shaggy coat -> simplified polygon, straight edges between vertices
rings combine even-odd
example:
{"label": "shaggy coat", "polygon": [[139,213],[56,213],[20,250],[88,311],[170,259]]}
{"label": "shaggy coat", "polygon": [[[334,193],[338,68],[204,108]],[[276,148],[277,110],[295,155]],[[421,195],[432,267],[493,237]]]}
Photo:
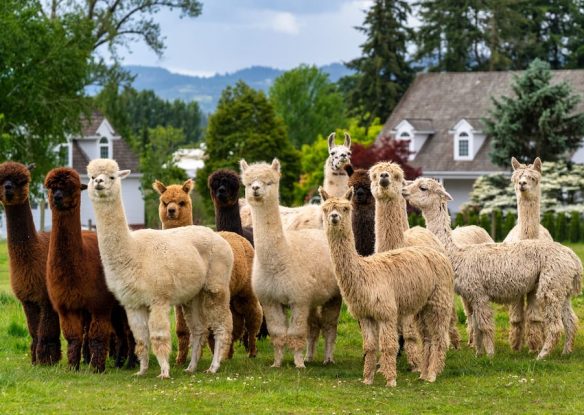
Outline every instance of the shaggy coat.
{"label": "shaggy coat", "polygon": [[455,291],[462,296],[463,300],[472,313],[474,344],[478,354],[485,352],[491,357],[494,353],[494,325],[490,303],[510,304],[518,301],[530,292],[535,291],[537,300],[543,304],[545,321],[545,340],[537,359],[541,359],[549,354],[558,340],[563,326],[566,336],[563,353],[572,352],[577,326],[577,318],[571,307],[570,297],[580,294],[581,288],[582,264],[578,257],[568,248],[554,242],[537,240],[524,240],[509,244],[501,243],[470,245],[459,247],[453,242],[447,203],[452,198],[436,180],[420,178],[404,188],[404,194],[410,203],[422,210],[428,226],[444,243],[455,272]]}
{"label": "shaggy coat", "polygon": [[[308,336],[307,360],[312,359],[313,344],[318,338],[318,329],[308,333],[308,321],[319,320],[325,339],[325,363],[333,362],[333,354],[341,302],[341,297],[334,275],[326,238],[322,230],[308,229],[293,231],[283,229],[279,213],[279,198],[280,164],[275,158],[271,165],[265,163],[247,164],[244,159],[240,162],[246,199],[251,207],[255,241],[255,254],[253,266],[252,286],[263,307],[271,341],[274,347],[274,368],[281,365],[285,344],[294,351],[294,362],[297,367],[305,367],[302,350],[306,345]],[[289,307],[291,316],[289,322],[284,307]],[[318,317],[319,306],[322,311]]]}
{"label": "shaggy coat", "polygon": [[351,205],[352,189],[342,198],[329,197],[325,190],[321,190],[325,232],[328,238],[336,278],[344,298],[352,315],[359,320],[363,336],[364,360],[364,383],[372,384],[376,366],[376,353],[379,344],[381,354],[379,371],[385,376],[388,386],[396,386],[396,357],[398,350],[398,322],[411,315],[417,315],[424,339],[420,378],[432,382],[443,369],[448,344],[450,313],[453,301],[453,271],[449,259],[443,254],[428,247],[408,247],[363,257],[357,254],[351,223]]}
{"label": "shaggy coat", "polygon": [[[504,242],[515,242],[520,240],[529,239],[553,240],[548,230],[540,224],[541,176],[542,161],[539,157],[535,159],[533,164],[521,164],[513,156],[512,161],[513,172],[512,179],[518,203],[518,223],[508,234]],[[514,350],[521,350],[525,336],[523,332],[527,332],[527,343],[530,351],[534,352],[540,349],[543,343],[543,312],[536,301],[534,291],[518,302],[510,305],[509,310],[509,318],[511,325],[509,333],[509,339],[511,346]]]}
{"label": "shaggy coat", "polygon": [[359,169],[353,170],[352,165],[346,165],[345,168],[349,177],[348,186],[354,188],[354,196],[351,201],[352,205],[352,224],[357,252],[362,256],[367,256],[372,255],[375,251],[375,202],[370,187],[371,182],[369,178],[368,171],[364,169]]}
{"label": "shaggy coat", "polygon": [[122,203],[121,180],[129,174],[128,170],[120,171],[116,161],[107,159],[98,159],[90,162],[87,168],[90,179],[88,187],[89,197],[94,207],[100,252],[105,273],[107,286],[126,309],[131,328],[137,343],[136,350],[140,363],[139,375],[145,374],[148,367],[149,338],[161,369],[160,377],[169,378],[169,358],[171,347],[169,312],[171,306],[182,305],[191,335],[192,353],[187,371],[192,372],[196,369],[202,346],[206,341],[208,329],[212,330],[215,340],[214,356],[208,372],[215,373],[218,369],[225,350],[231,339],[232,321],[229,309],[229,285],[233,262],[233,253],[228,243],[210,229],[199,226],[189,226],[166,230],[147,229],[130,232]]}
{"label": "shaggy coat", "polygon": [[61,359],[60,328],[58,315],[53,309],[48,294],[46,284],[46,262],[48,250],[49,234],[45,232],[37,233],[34,223],[29,201],[29,186],[31,178],[29,169],[22,164],[8,161],[0,164],[0,201],[4,207],[7,227],[7,242],[10,270],[10,281],[11,287],[16,297],[22,304],[25,314],[29,333],[32,340],[30,347],[31,363],[44,365],[55,364]]}
{"label": "shaggy coat", "polygon": [[[97,372],[104,372],[108,351],[110,336],[114,328],[112,324],[112,310],[119,305],[113,295],[107,288],[100,259],[97,236],[94,232],[81,232],[80,207],[81,191],[88,187],[81,183],[78,173],[70,168],[57,168],[50,171],[45,178],[45,186],[48,190],[48,197],[52,215],[52,227],[46,264],[47,286],[49,296],[54,309],[58,312],[63,334],[68,344],[68,363],[71,368],[79,369],[84,332],[84,318],[88,319],[86,339],[89,349],[90,363]],[[124,312],[118,317],[124,320],[115,325],[119,339],[125,340],[124,328],[128,323]],[[123,362],[118,354],[117,365],[121,366]],[[128,345],[123,346],[118,340],[119,347],[128,350]]]}
{"label": "shaggy coat", "polygon": [[[234,254],[234,261],[230,284],[230,308],[233,319],[233,335],[227,358],[233,357],[235,341],[241,339],[245,328],[247,344],[250,357],[255,357],[257,353],[255,339],[260,327],[262,316],[261,306],[251,287],[251,275],[254,252],[252,246],[244,237],[232,232],[219,232],[220,236],[228,242]],[[160,195],[159,216],[164,229],[170,229],[175,227],[192,225],[192,205],[190,196],[193,186],[192,180],[188,179],[183,185],[174,185],[166,186],[157,180],[152,186]],[[190,334],[184,318],[182,307],[176,306],[176,331],[179,342],[179,351],[176,360],[178,364],[184,364],[188,352],[189,338]],[[211,345],[214,340],[210,339]]]}

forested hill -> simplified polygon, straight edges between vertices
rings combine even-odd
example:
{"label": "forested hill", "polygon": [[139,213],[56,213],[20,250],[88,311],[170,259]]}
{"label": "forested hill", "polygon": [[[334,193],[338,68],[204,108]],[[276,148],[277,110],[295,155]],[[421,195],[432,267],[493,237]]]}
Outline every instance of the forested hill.
{"label": "forested hill", "polygon": [[[187,101],[196,100],[204,113],[210,113],[214,111],[222,91],[225,87],[235,84],[238,80],[242,80],[255,89],[259,89],[267,92],[275,79],[285,71],[261,66],[254,66],[231,73],[206,77],[191,76],[173,73],[163,68],[157,67],[135,66],[126,66],[125,69],[136,76],[132,86],[138,90],[151,89],[160,97],[168,100],[181,99]],[[334,63],[319,68],[328,74],[331,81],[335,82],[341,77],[353,73],[341,63]]]}

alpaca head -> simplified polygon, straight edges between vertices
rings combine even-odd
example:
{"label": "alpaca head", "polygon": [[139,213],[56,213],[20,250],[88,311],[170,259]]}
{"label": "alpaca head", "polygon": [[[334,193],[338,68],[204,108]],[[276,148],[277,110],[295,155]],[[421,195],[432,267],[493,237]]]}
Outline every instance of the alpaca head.
{"label": "alpaca head", "polygon": [[29,194],[29,186],[31,178],[30,170],[35,166],[30,164],[28,167],[20,163],[8,161],[0,164],[0,202],[5,206],[22,204],[27,201]]}
{"label": "alpaca head", "polygon": [[349,134],[345,132],[344,135],[345,137],[343,145],[335,145],[335,139],[336,133],[333,132],[329,135],[328,140],[328,146],[329,156],[327,160],[329,165],[334,172],[342,171],[343,167],[350,162],[351,153],[350,149],[351,143],[351,138]]}
{"label": "alpaca head", "polygon": [[374,204],[374,200],[371,191],[371,183],[367,169],[358,169],[354,170],[350,165],[346,165],[345,169],[349,175],[348,186],[354,188],[353,197],[353,205],[370,206]]}
{"label": "alpaca head", "polygon": [[78,208],[80,204],[81,192],[87,188],[87,185],[81,183],[80,176],[73,168],[61,167],[51,170],[46,176],[44,185],[48,189],[49,203],[52,210],[63,211],[72,210]]}
{"label": "alpaca head", "polygon": [[220,169],[211,174],[208,179],[208,187],[213,201],[216,206],[220,208],[223,207],[230,207],[238,204],[240,184],[239,176],[234,172],[228,169]]}
{"label": "alpaca head", "polygon": [[351,200],[353,196],[353,187],[350,188],[343,197],[332,197],[321,187],[318,188],[322,201],[321,208],[323,215],[323,220],[325,231],[330,232],[340,232],[344,233],[351,232],[351,215],[352,213]]}
{"label": "alpaca head", "polygon": [[152,185],[154,190],[160,194],[159,201],[159,215],[160,221],[164,224],[166,228],[170,228],[192,224],[192,204],[190,194],[193,188],[193,183],[191,179],[187,179],[182,185],[172,185],[166,186],[161,182],[157,180]]}
{"label": "alpaca head", "polygon": [[407,184],[403,189],[402,194],[411,205],[425,212],[439,209],[447,204],[447,202],[454,199],[445,190],[442,184],[435,180],[430,178],[419,178],[414,181]]}
{"label": "alpaca head", "polygon": [[540,158],[538,157],[534,160],[533,164],[522,164],[514,157],[512,157],[512,164],[513,170],[512,179],[517,196],[527,200],[538,200],[541,193],[540,184],[542,175],[541,172],[542,163]]}
{"label": "alpaca head", "polygon": [[398,164],[391,162],[379,162],[369,169],[369,175],[371,182],[371,191],[375,199],[388,201],[391,200],[396,200],[400,198],[404,182],[404,173],[402,169]]}
{"label": "alpaca head", "polygon": [[280,166],[278,159],[274,159],[271,165],[264,162],[256,163],[249,165],[243,158],[240,162],[242,184],[245,186],[245,197],[248,203],[253,206],[263,205],[266,200],[278,200],[279,196]]}
{"label": "alpaca head", "polygon": [[87,167],[87,173],[89,177],[88,192],[88,197],[94,202],[117,200],[120,196],[121,190],[121,180],[130,175],[130,170],[120,170],[116,161],[111,159],[95,159],[90,162]]}

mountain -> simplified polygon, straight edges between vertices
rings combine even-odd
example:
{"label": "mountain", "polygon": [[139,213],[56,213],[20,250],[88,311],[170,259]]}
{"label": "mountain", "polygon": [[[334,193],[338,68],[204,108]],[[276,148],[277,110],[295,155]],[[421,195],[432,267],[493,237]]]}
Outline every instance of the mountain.
{"label": "mountain", "polygon": [[[163,99],[171,100],[180,99],[186,101],[196,100],[204,113],[210,113],[214,111],[222,91],[228,86],[235,84],[238,80],[242,80],[253,88],[262,90],[267,93],[274,80],[284,72],[283,70],[261,66],[255,66],[237,71],[233,73],[219,74],[209,77],[192,76],[174,73],[160,67],[134,66],[124,66],[125,69],[135,76],[133,87],[139,90],[151,89]],[[339,63],[334,63],[319,68],[329,75],[329,79],[334,82],[343,76],[353,73],[350,69]]]}

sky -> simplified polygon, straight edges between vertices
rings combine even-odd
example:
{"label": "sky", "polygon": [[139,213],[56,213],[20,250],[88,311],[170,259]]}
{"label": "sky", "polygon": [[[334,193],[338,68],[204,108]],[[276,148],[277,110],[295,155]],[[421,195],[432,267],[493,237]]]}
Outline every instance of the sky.
{"label": "sky", "polygon": [[165,39],[166,48],[161,59],[142,42],[133,42],[128,50],[120,50],[124,65],[160,66],[177,73],[205,76],[230,72],[256,65],[268,66],[280,69],[290,69],[304,63],[320,66],[336,62],[346,62],[360,55],[360,46],[365,40],[364,34],[354,28],[361,25],[372,0],[201,0],[204,12],[197,18],[180,18],[180,12],[161,11],[155,18],[161,27],[161,32]]}

